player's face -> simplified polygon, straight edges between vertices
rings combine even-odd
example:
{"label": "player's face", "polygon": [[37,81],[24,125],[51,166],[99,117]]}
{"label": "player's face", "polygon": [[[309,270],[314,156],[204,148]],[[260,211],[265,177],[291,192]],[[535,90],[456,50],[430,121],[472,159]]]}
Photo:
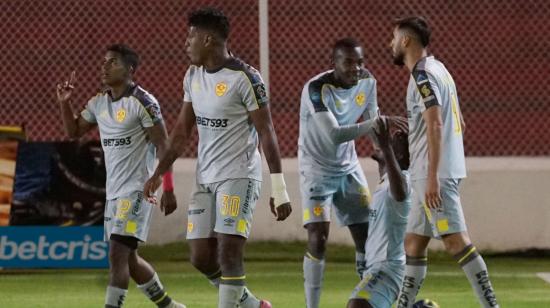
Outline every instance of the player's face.
{"label": "player's face", "polygon": [[130,73],[128,68],[124,64],[119,54],[115,52],[108,51],[104,59],[101,71],[101,79],[103,84],[108,86],[112,86],[124,83],[129,77]]}
{"label": "player's face", "polygon": [[364,67],[364,58],[363,51],[361,47],[354,48],[341,48],[335,51],[333,60],[334,64],[334,68],[336,77],[344,86],[348,87],[355,86],[358,82],[361,71]]}
{"label": "player's face", "polygon": [[396,27],[395,26],[393,33],[392,41],[391,42],[390,46],[392,53],[393,60],[394,64],[399,65],[397,66],[402,66],[404,65],[404,61],[405,55],[403,48],[403,35],[401,31]]}
{"label": "player's face", "polygon": [[186,53],[190,60],[191,64],[199,66],[202,65],[203,60],[204,56],[205,46],[205,33],[193,26],[189,28],[187,39],[185,43]]}

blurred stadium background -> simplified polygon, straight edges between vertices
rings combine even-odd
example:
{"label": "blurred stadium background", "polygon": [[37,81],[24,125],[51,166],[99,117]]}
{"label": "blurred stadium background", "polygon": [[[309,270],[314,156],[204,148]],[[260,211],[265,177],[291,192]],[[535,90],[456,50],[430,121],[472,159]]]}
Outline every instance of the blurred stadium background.
{"label": "blurred stadium background", "polygon": [[[547,93],[550,70],[550,2],[542,0],[424,1],[341,0],[237,0],[219,1],[1,0],[0,5],[0,125],[24,126],[28,139],[34,142],[68,142],[63,132],[55,97],[55,84],[68,78],[72,69],[77,71],[76,110],[99,90],[99,72],[105,46],[122,41],[139,51],[142,62],[137,74],[137,81],[157,97],[170,131],[178,114],[182,97],[182,79],[189,63],[183,50],[187,29],[185,16],[192,10],[207,5],[221,8],[229,16],[232,27],[230,45],[232,53],[261,70],[269,88],[271,107],[295,211],[291,220],[281,226],[273,222],[263,204],[257,211],[251,241],[278,240],[266,246],[262,242],[251,245],[249,258],[251,284],[260,295],[270,296],[278,307],[302,307],[300,260],[302,252],[300,242],[286,245],[287,241],[303,240],[297,177],[297,152],[299,99],[303,84],[314,75],[329,68],[330,47],[339,37],[357,37],[364,45],[368,68],[378,79],[378,99],[382,113],[405,115],[404,101],[408,76],[406,70],[393,66],[389,50],[392,19],[419,13],[428,19],[433,29],[431,51],[445,63],[457,83],[461,107],[466,122],[465,145],[470,176],[463,186],[465,212],[474,241],[485,250],[507,252],[536,248],[528,258],[494,256],[488,260],[503,307],[550,307],[550,285],[535,276],[540,272],[550,272],[544,249],[550,248],[550,133],[550,104]],[[0,307],[96,307],[101,304],[107,274],[104,270],[61,272],[63,278],[76,284],[62,287],[54,272],[0,271]],[[156,212],[150,240],[154,244],[178,243],[172,245],[147,247],[146,254],[167,276],[167,285],[183,299],[188,298],[192,307],[213,307],[215,293],[185,261],[186,252],[181,243],[185,232],[185,210],[166,218]],[[477,307],[471,291],[455,265],[444,257],[436,259],[422,295],[433,297],[444,307]],[[333,289],[323,296],[327,307],[342,307],[355,282],[352,267],[352,251],[346,246],[331,246],[335,272],[327,274],[327,282]],[[196,152],[196,135],[176,167],[176,185],[180,207],[185,209],[192,181]],[[371,150],[368,140],[360,139],[356,144],[371,185],[376,183],[376,168],[367,160]],[[332,243],[351,243],[347,231],[334,228],[331,235]],[[132,290],[128,307],[149,307],[144,299]],[[90,288],[75,282],[81,279],[92,282]],[[285,287],[275,290],[266,280]],[[270,249],[278,251],[276,255],[263,253]],[[97,134],[91,134],[87,140],[97,139]],[[66,304],[59,304],[59,298],[66,298]],[[268,197],[264,188],[262,202]],[[41,289],[40,300],[36,288]]]}

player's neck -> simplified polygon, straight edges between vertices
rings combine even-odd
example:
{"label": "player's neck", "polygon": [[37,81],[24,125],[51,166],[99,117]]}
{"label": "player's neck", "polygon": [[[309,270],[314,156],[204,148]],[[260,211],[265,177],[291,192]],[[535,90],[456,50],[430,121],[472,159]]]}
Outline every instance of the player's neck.
{"label": "player's neck", "polygon": [[231,57],[226,47],[224,45],[224,48],[212,53],[204,62],[203,67],[208,71],[216,71],[223,67],[226,63]]}
{"label": "player's neck", "polygon": [[111,96],[113,100],[117,100],[121,97],[122,97],[129,87],[130,87],[134,84],[132,80],[129,80],[119,85],[110,86],[110,88]]}
{"label": "player's neck", "polygon": [[417,63],[423,58],[428,56],[428,51],[424,48],[416,48],[418,49],[413,49],[406,55],[405,60],[405,64],[410,72],[412,72]]}

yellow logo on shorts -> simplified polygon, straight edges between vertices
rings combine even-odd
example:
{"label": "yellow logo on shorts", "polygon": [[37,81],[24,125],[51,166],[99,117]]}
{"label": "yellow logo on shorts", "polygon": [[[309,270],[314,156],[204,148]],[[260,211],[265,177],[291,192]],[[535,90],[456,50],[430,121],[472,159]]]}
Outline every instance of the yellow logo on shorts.
{"label": "yellow logo on shorts", "polygon": [[127,199],[119,199],[118,202],[117,209],[115,217],[118,219],[123,220],[127,218],[127,214],[131,206],[131,200]]}
{"label": "yellow logo on shorts", "polygon": [[215,87],[215,92],[218,97],[219,97],[223,96],[226,92],[228,87],[227,88],[227,84],[220,82],[221,83],[217,83]]}
{"label": "yellow logo on shorts", "polygon": [[449,230],[448,220],[446,219],[442,219],[437,221],[437,228],[439,232],[445,232]]}
{"label": "yellow logo on shorts", "polygon": [[187,229],[187,233],[191,233],[192,232],[194,228],[194,224],[192,222],[188,222]]}
{"label": "yellow logo on shorts", "polygon": [[309,209],[304,209],[303,212],[303,221],[306,222],[310,220],[310,214]]}
{"label": "yellow logo on shorts", "polygon": [[128,221],[126,225],[126,232],[130,234],[135,234],[137,230],[137,223],[134,221]]}
{"label": "yellow logo on shorts", "polygon": [[362,106],[365,102],[365,96],[364,92],[361,92],[356,96],[355,101],[358,106]]}
{"label": "yellow logo on shorts", "polygon": [[247,224],[246,220],[240,219],[237,226],[237,232],[245,234],[247,230]]}
{"label": "yellow logo on shorts", "polygon": [[336,100],[335,103],[336,108],[340,109],[341,107],[342,109],[342,102],[340,100]]}
{"label": "yellow logo on shorts", "polygon": [[321,216],[323,212],[323,207],[322,209],[321,205],[316,205],[318,206],[314,207],[313,212],[316,216]]}
{"label": "yellow logo on shorts", "polygon": [[121,108],[121,109],[118,110],[116,114],[116,120],[120,123],[121,123],[125,120],[126,114],[126,110]]}

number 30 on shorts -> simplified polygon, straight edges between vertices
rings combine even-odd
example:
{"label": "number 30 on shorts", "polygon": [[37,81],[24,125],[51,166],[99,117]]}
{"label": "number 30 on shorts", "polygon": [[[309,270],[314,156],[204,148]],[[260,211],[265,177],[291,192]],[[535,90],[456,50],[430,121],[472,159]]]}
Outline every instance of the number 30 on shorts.
{"label": "number 30 on shorts", "polygon": [[221,214],[224,216],[230,216],[234,217],[238,216],[239,212],[240,204],[240,197],[235,195],[228,195],[224,194],[222,195],[223,201],[222,199]]}

